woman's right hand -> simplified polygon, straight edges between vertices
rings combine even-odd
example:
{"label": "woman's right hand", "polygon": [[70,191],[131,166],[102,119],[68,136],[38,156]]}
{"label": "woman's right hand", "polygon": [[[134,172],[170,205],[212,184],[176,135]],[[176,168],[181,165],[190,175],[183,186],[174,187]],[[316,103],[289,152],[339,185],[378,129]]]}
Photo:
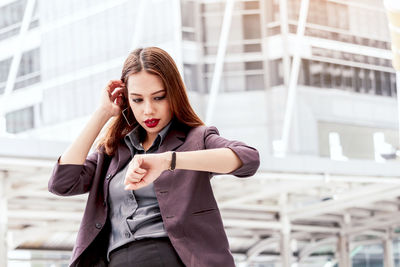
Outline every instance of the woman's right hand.
{"label": "woman's right hand", "polygon": [[121,112],[121,105],[123,104],[124,98],[124,91],[125,84],[120,80],[111,80],[108,84],[103,90],[101,94],[100,105],[100,109],[111,117],[119,115]]}

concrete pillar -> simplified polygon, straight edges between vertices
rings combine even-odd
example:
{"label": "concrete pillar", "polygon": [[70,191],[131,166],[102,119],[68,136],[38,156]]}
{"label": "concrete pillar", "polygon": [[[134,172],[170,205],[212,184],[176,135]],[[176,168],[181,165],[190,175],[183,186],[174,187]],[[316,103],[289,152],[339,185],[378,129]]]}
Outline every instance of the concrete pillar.
{"label": "concrete pillar", "polygon": [[280,245],[281,256],[282,266],[285,267],[290,267],[291,265],[291,257],[290,238],[290,231],[284,230],[284,228],[281,232]]}
{"label": "concrete pillar", "polygon": [[339,267],[351,267],[352,264],[351,263],[349,247],[349,243],[348,236],[343,234],[340,234],[338,241],[339,261]]}
{"label": "concrete pillar", "polygon": [[280,219],[282,226],[280,236],[280,249],[282,266],[285,267],[290,267],[291,265],[292,259],[292,253],[291,249],[290,240],[291,226],[289,218],[287,215],[287,194],[285,194],[287,193],[281,194],[279,201],[281,210],[280,215]]}
{"label": "concrete pillar", "polygon": [[283,55],[283,78],[286,89],[288,88],[290,75],[290,64],[291,66],[288,44],[288,36],[289,32],[288,21],[287,0],[280,0],[279,3],[280,14],[281,32],[282,43]]}
{"label": "concrete pillar", "polygon": [[339,267],[350,267],[352,266],[352,262],[350,254],[350,242],[348,234],[346,234],[347,231],[350,226],[351,222],[351,215],[347,213],[343,215],[342,229],[339,235],[338,242],[338,247],[337,251],[339,252],[339,257],[338,264],[339,262]]}
{"label": "concrete pillar", "polygon": [[390,228],[387,232],[387,236],[383,243],[384,253],[384,266],[387,267],[394,267],[393,247],[392,231]]}
{"label": "concrete pillar", "polygon": [[8,262],[8,252],[7,238],[8,210],[7,196],[8,182],[8,173],[4,171],[0,173],[0,266],[6,267]]}

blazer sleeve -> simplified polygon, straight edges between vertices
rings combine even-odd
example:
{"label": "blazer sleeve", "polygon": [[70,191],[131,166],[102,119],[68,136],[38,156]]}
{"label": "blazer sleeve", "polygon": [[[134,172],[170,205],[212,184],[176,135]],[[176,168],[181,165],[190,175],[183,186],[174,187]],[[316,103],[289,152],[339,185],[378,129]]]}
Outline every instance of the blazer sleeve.
{"label": "blazer sleeve", "polygon": [[63,196],[68,196],[80,194],[83,194],[89,191],[92,183],[97,166],[99,152],[96,150],[87,157],[83,165],[75,164],[60,164],[59,162],[61,155],[58,159],[56,164],[54,168],[50,179],[48,183],[48,190],[52,193]]}
{"label": "blazer sleeve", "polygon": [[254,175],[258,169],[260,164],[259,152],[254,148],[245,144],[245,143],[238,141],[234,141],[228,140],[220,136],[218,131],[216,127],[212,126],[206,128],[204,137],[205,145],[206,149],[221,148],[229,148],[239,157],[242,162],[242,166],[235,170],[230,173],[228,173],[238,177],[248,177]]}

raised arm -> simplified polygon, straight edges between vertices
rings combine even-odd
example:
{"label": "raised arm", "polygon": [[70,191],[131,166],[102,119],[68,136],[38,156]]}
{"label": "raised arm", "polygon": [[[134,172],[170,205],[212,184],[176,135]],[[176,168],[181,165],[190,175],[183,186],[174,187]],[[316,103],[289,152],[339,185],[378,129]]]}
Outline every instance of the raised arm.
{"label": "raised arm", "polygon": [[[118,80],[112,80],[102,92],[101,96],[100,105],[92,115],[90,119],[84,128],[78,136],[62,155],[59,160],[59,164],[82,164],[84,163],[92,145],[106,123],[111,117],[119,114],[121,110],[118,104],[118,97],[123,89],[116,86],[122,86],[122,82]],[[117,99],[116,103],[113,102]]]}
{"label": "raised arm", "polygon": [[85,193],[90,189],[97,166],[98,161],[100,156],[98,151],[94,152],[88,156],[89,151],[99,133],[109,119],[121,112],[119,105],[122,82],[117,80],[109,82],[106,88],[102,91],[100,105],[92,115],[90,119],[76,139],[73,142],[59,158],[54,168],[50,179],[48,183],[48,188],[50,192],[59,195],[73,195]]}

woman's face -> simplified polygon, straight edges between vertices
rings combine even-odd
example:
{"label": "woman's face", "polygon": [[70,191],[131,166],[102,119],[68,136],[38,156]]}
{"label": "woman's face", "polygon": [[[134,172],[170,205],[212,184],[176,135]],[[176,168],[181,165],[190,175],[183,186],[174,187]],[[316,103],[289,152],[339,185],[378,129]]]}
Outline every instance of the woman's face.
{"label": "woman's face", "polygon": [[155,138],[160,131],[169,123],[172,118],[172,112],[170,107],[166,90],[161,79],[156,75],[151,74],[145,71],[141,71],[141,72],[129,75],[128,80],[128,92],[129,104],[138,123],[146,130],[148,137]]}

